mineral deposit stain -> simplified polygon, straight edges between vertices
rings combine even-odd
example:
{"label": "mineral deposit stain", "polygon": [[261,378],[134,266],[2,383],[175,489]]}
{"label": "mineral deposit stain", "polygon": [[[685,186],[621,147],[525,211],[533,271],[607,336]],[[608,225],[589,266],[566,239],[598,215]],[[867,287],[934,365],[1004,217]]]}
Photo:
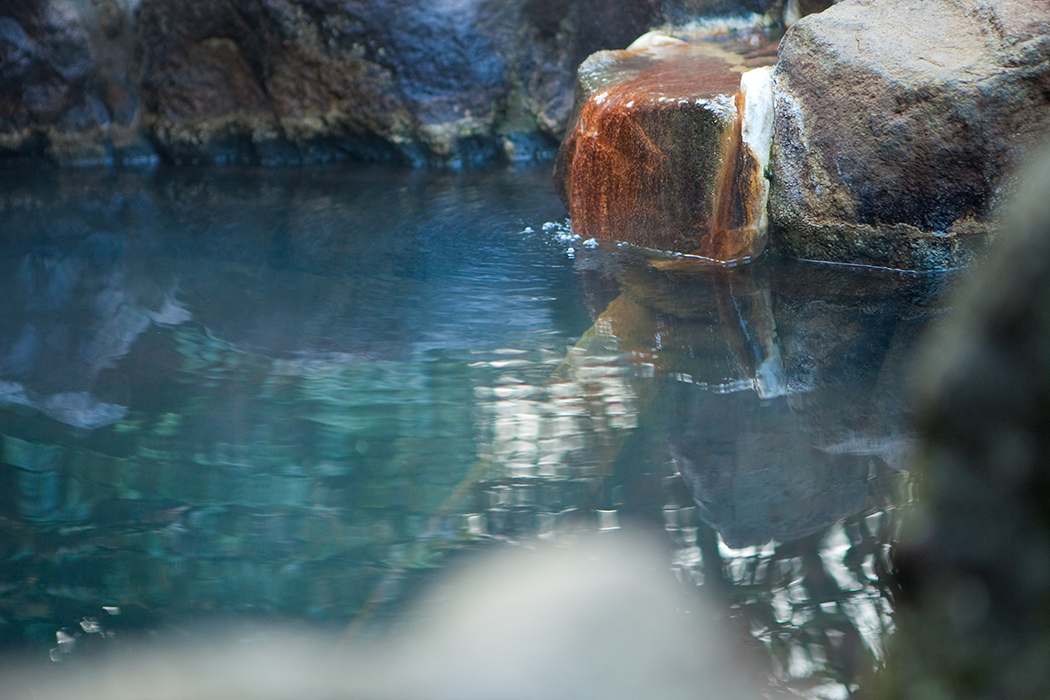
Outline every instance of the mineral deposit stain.
{"label": "mineral deposit stain", "polygon": [[741,138],[745,107],[740,75],[748,68],[744,59],[713,43],[691,44],[679,40],[668,44],[597,54],[582,65],[578,82],[577,118],[560,151],[554,178],[570,215],[574,231],[585,238],[614,239],[654,249],[688,254],[723,263],[741,263],[761,252],[765,243],[763,175],[758,160]]}

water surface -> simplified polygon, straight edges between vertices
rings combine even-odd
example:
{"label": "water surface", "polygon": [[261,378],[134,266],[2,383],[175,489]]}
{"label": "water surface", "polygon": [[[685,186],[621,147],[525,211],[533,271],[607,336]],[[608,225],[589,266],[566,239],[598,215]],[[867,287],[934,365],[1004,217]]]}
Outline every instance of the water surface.
{"label": "water surface", "polygon": [[330,628],[356,623],[381,624],[452,558],[475,549],[513,546],[581,531],[660,531],[669,567],[687,588],[705,590],[767,660],[766,672],[780,688],[813,697],[846,697],[879,662],[893,612],[889,555],[910,489],[906,367],[921,330],[941,312],[943,278],[766,259],[744,269],[686,273],[655,269],[642,252],[572,237],[545,167],[443,173],[360,166],[305,170],[185,170],[142,173],[46,172],[0,174],[0,578],[0,642],[62,663],[129,633],[170,630],[199,619],[295,619]]}

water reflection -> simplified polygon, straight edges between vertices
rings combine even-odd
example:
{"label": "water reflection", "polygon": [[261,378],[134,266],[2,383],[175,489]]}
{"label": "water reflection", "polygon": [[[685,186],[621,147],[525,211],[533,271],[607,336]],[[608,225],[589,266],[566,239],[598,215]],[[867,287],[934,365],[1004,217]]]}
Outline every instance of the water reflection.
{"label": "water reflection", "polygon": [[369,168],[257,173],[181,172],[88,181],[71,174],[4,183],[0,214],[9,236],[0,252],[0,292],[10,301],[0,312],[0,587],[0,636],[6,644],[66,650],[122,627],[152,629],[217,615],[309,618],[323,625],[383,619],[449,555],[491,544],[562,538],[582,530],[655,529],[666,534],[668,562],[683,581],[719,594],[726,615],[768,653],[769,673],[782,687],[818,697],[841,697],[881,655],[881,639],[888,626],[887,557],[910,477],[900,471],[911,440],[903,395],[904,363],[922,327],[937,313],[943,279],[773,261],[738,270],[686,273],[653,267],[637,251],[573,242],[563,228],[539,225],[562,215],[545,171],[430,173]]}
{"label": "water reflection", "polygon": [[562,520],[591,529],[617,527],[622,518],[651,523],[659,517],[674,546],[672,565],[682,580],[720,593],[730,616],[769,652],[769,674],[784,691],[834,699],[853,695],[865,673],[881,662],[885,637],[892,631],[889,552],[899,532],[900,508],[911,503],[911,477],[902,471],[912,444],[905,391],[908,354],[928,320],[938,315],[944,278],[780,262],[688,275],[654,268],[636,253],[592,248],[576,258],[595,322],[546,383],[525,393],[532,405],[524,412],[508,399],[507,414],[538,416],[530,435],[556,435],[554,387],[572,396],[577,414],[587,397],[588,414],[600,436],[596,476],[571,504],[538,501],[533,493],[557,492],[556,458],[535,458],[526,469],[506,466],[521,450],[497,439],[492,444],[506,456],[503,470],[479,487],[491,522],[504,537],[548,536]]}

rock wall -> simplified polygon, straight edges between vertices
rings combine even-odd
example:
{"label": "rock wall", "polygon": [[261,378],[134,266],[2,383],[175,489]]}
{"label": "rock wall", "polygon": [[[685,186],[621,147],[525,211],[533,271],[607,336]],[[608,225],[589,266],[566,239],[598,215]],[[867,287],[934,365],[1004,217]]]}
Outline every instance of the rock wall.
{"label": "rock wall", "polygon": [[552,155],[568,121],[576,66],[594,50],[623,48],[651,26],[716,14],[758,12],[775,9],[776,0],[410,0],[198,0],[12,0],[0,8],[0,159],[45,157],[61,164],[124,163],[158,158],[175,163],[235,163],[296,164],[353,158],[405,160],[417,164],[456,164],[500,158],[521,159]]}
{"label": "rock wall", "polygon": [[135,162],[153,157],[153,152],[137,129],[138,90],[129,68],[135,37],[128,1],[106,0],[91,3],[51,2],[44,0],[12,0],[0,8],[0,158],[43,155],[56,162],[74,165],[112,161]]}

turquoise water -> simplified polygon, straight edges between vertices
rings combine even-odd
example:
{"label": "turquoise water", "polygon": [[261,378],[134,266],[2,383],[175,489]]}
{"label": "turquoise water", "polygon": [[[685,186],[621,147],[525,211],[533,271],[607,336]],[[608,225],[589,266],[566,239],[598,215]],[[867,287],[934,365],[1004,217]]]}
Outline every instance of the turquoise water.
{"label": "turquoise water", "polygon": [[0,535],[0,644],[63,663],[129,635],[175,629],[191,621],[222,619],[303,620],[330,630],[354,623],[383,625],[443,567],[464,553],[583,531],[638,530],[661,533],[668,565],[687,589],[704,589],[764,656],[775,684],[814,697],[845,697],[880,660],[884,636],[893,629],[889,554],[910,493],[906,363],[924,328],[942,312],[943,278],[766,259],[744,270],[683,273],[653,268],[641,251],[572,237],[546,167],[427,173],[382,167],[258,170],[0,173]]}

